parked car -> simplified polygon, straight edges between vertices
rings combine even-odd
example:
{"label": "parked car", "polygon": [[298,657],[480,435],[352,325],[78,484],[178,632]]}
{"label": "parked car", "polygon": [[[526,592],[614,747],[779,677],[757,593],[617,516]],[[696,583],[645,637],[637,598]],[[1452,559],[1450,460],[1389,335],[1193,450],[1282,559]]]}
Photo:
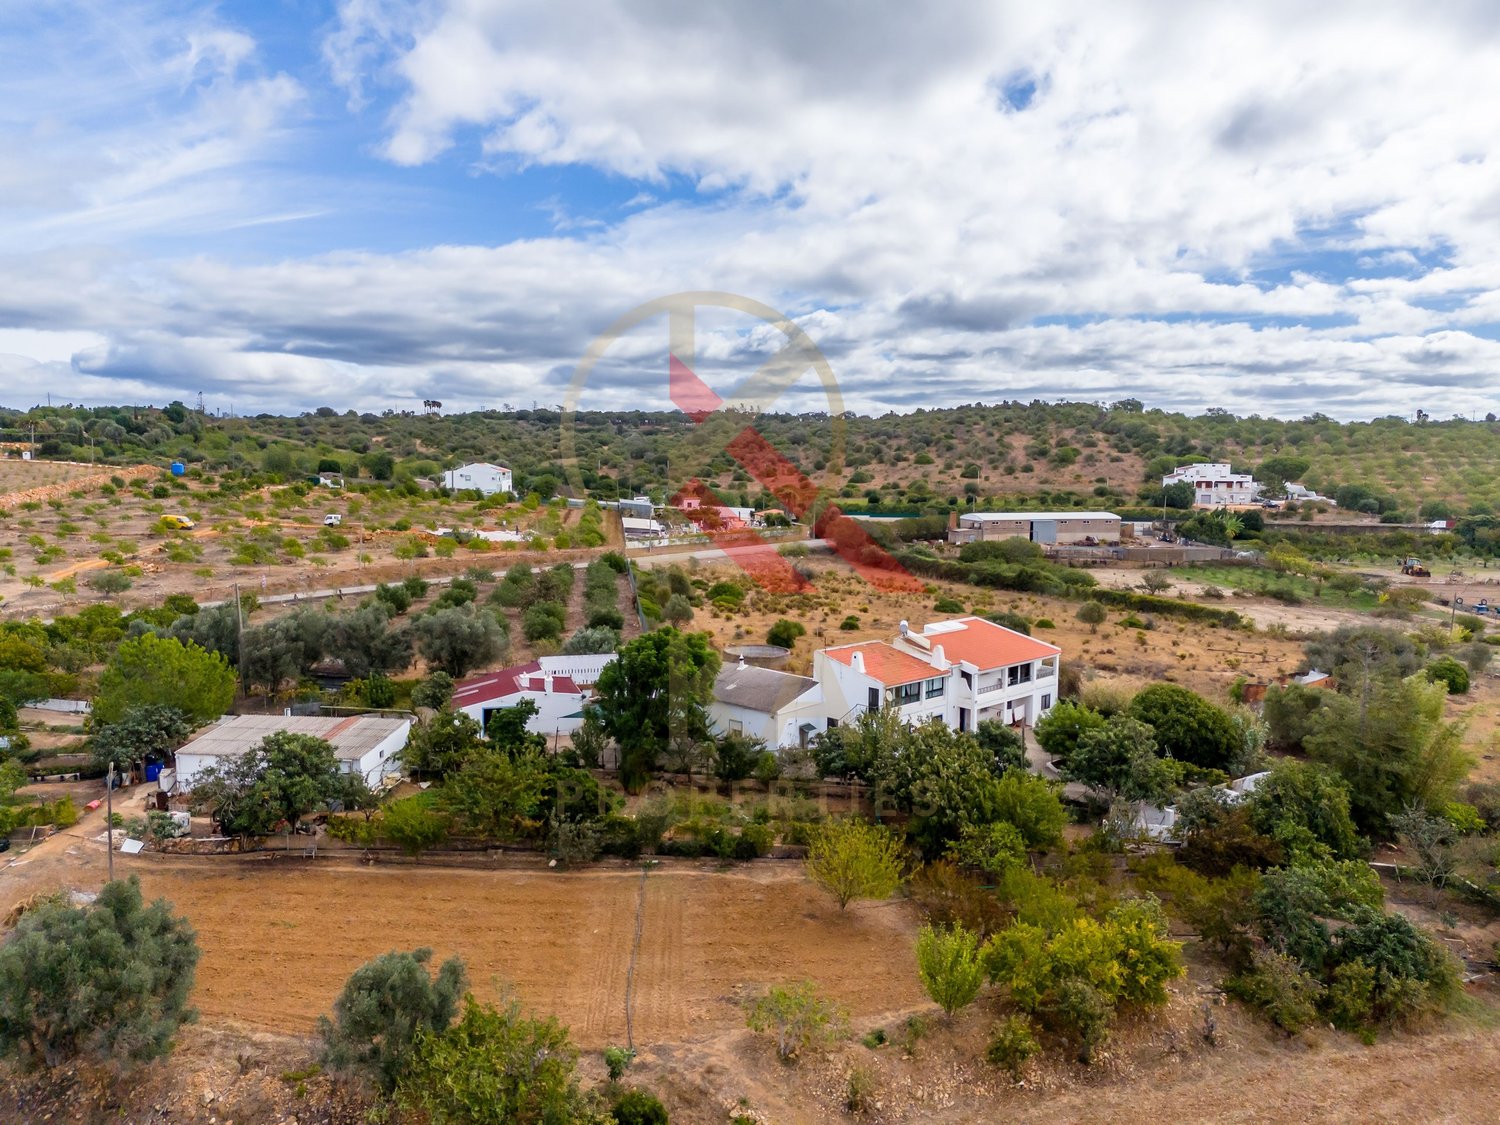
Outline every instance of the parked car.
{"label": "parked car", "polygon": [[341,515],[337,513],[328,513],[322,522],[326,526],[333,527],[340,526],[342,521]]}
{"label": "parked car", "polygon": [[183,530],[191,530],[196,526],[194,520],[179,514],[168,514],[161,517],[161,524],[169,528]]}

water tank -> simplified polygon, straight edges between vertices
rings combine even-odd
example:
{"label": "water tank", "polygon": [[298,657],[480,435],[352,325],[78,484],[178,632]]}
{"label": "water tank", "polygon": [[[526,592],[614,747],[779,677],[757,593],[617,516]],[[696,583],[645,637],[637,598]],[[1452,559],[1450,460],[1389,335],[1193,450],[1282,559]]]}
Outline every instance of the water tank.
{"label": "water tank", "polygon": [[180,461],[173,461],[170,466],[170,470],[173,476],[180,477],[184,476],[186,472],[186,465]]}

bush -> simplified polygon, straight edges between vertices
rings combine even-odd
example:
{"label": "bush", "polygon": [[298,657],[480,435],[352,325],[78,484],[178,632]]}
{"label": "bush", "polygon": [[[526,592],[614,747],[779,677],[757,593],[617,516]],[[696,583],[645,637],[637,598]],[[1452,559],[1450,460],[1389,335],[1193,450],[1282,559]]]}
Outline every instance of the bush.
{"label": "bush", "polygon": [[1470,690],[1470,676],[1467,668],[1460,662],[1449,656],[1443,656],[1429,664],[1424,671],[1429,681],[1445,683],[1449,694],[1464,694]]}
{"label": "bush", "polygon": [[1058,793],[1058,786],[1037,775],[1018,770],[1008,770],[991,788],[989,808],[995,819],[1014,825],[1028,849],[1050,847],[1060,842],[1068,817]]}
{"label": "bush", "polygon": [[1014,1014],[994,1025],[985,1054],[986,1062],[993,1066],[1005,1069],[1015,1081],[1019,1081],[1026,1062],[1040,1052],[1041,1047],[1034,1033],[1032,1024],[1026,1017]]}
{"label": "bush", "polygon": [[979,935],[960,926],[936,927],[929,924],[922,927],[917,939],[916,954],[920,979],[927,994],[950,1017],[976,999],[984,978],[984,969],[979,956]]}
{"label": "bush", "polygon": [[24,1065],[54,1068],[75,1060],[110,1061],[128,1065],[166,1056],[181,1025],[197,1017],[187,1004],[199,955],[195,935],[185,919],[172,916],[170,903],[160,899],[145,907],[135,875],[126,880],[108,883],[90,907],[70,907],[60,896],[26,912],[0,951],[0,1056],[18,1053]]}
{"label": "bush", "polygon": [[1224,983],[1227,991],[1263,1013],[1271,1022],[1289,1033],[1294,1034],[1317,1021],[1319,1004],[1323,991],[1321,984],[1310,974],[1304,971],[1295,959],[1270,949],[1256,949],[1251,956],[1251,965],[1246,971],[1229,977]]}
{"label": "bush", "polygon": [[654,1095],[639,1089],[631,1089],[624,1092],[615,1102],[610,1111],[613,1119],[618,1125],[668,1125],[669,1119],[667,1111],[661,1101]]}
{"label": "bush", "polygon": [[603,1051],[603,1057],[610,1081],[619,1081],[635,1057],[635,1051],[629,1047],[610,1046]]}
{"label": "bush", "polygon": [[1027,855],[1025,842],[1020,832],[1013,824],[1002,820],[985,826],[965,825],[961,830],[959,841],[950,846],[949,854],[952,859],[963,866],[996,875],[1025,862]]}
{"label": "bush", "polygon": [[467,979],[462,961],[455,957],[443,963],[434,979],[425,968],[433,953],[425,947],[410,953],[388,952],[361,966],[350,976],[334,1006],[334,1018],[319,1017],[318,1030],[324,1042],[323,1064],[337,1070],[364,1074],[386,1093],[394,1089],[405,1072],[420,1035],[441,1033],[451,1023]]}
{"label": "bush", "polygon": [[479,1004],[469,995],[459,1021],[444,1030],[419,1032],[409,1067],[397,1088],[397,1102],[406,1110],[424,1114],[429,1122],[471,1125],[589,1121],[592,1116],[589,1098],[580,1088],[576,1074],[577,1055],[566,1029],[553,1018],[523,1017],[519,1002],[512,999],[499,1008]]}
{"label": "bush", "polygon": [[779,619],[769,629],[767,635],[767,643],[773,645],[790,649],[798,638],[806,634],[806,629],[801,623],[787,619]]}
{"label": "bush", "polygon": [[766,994],[750,1003],[747,1008],[747,1025],[752,1031],[770,1036],[774,1039],[778,1055],[784,1062],[796,1058],[803,1052],[829,1045],[847,1033],[847,1016],[837,1005],[818,996],[814,986],[809,980],[798,984],[772,987]]}

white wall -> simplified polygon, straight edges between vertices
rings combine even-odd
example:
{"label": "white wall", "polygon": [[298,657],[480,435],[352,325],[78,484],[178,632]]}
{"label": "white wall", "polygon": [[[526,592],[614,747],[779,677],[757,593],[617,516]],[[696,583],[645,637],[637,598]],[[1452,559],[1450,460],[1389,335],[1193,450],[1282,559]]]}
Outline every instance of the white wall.
{"label": "white wall", "polygon": [[486,496],[501,492],[513,491],[512,474],[509,469],[489,466],[470,465],[447,471],[443,475],[444,485],[452,490],[476,489]]}

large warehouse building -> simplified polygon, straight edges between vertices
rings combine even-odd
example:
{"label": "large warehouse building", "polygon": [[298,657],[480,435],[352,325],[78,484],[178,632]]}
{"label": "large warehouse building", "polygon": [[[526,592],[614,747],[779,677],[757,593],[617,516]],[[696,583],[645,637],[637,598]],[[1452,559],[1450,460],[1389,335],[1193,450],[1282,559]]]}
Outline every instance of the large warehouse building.
{"label": "large warehouse building", "polygon": [[949,540],[955,543],[1021,538],[1044,545],[1076,545],[1091,539],[1098,544],[1116,544],[1121,540],[1122,529],[1120,517],[1114,513],[1094,511],[1064,511],[1060,512],[976,512],[959,515],[957,528],[950,531]]}

